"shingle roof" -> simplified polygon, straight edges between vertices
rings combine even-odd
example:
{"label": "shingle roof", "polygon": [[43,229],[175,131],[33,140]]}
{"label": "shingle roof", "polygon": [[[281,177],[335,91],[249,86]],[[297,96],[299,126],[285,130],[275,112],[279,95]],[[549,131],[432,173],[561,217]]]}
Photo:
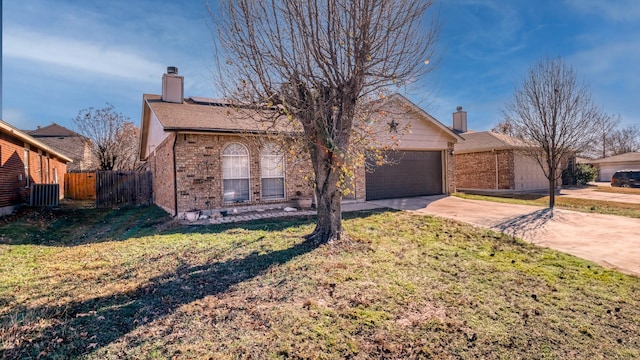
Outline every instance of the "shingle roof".
{"label": "shingle roof", "polygon": [[627,162],[640,162],[640,152],[631,152],[627,153],[616,155],[609,157],[590,161],[590,163],[604,163]]}
{"label": "shingle roof", "polygon": [[72,159],[61,153],[53,149],[42,142],[34,138],[28,134],[18,129],[6,122],[0,119],[0,131],[12,136],[13,137],[46,151],[50,154],[66,162],[72,162]]}
{"label": "shingle roof", "polygon": [[178,130],[233,132],[265,133],[270,132],[289,132],[293,130],[289,121],[282,115],[277,122],[265,116],[254,110],[249,110],[222,104],[195,102],[190,98],[185,99],[182,104],[162,101],[160,95],[145,94],[144,99],[162,125],[165,130]]}
{"label": "shingle roof", "polygon": [[527,144],[521,140],[510,136],[489,131],[485,131],[481,132],[469,132],[461,134],[465,141],[463,141],[456,143],[454,148],[456,153],[466,153],[487,151],[494,150],[514,149],[521,148],[528,148]]}
{"label": "shingle roof", "polygon": [[51,123],[53,124],[47,126],[41,127],[35,130],[28,131],[27,133],[32,136],[37,138],[40,137],[63,137],[80,136],[80,135],[66,128],[55,123]]}

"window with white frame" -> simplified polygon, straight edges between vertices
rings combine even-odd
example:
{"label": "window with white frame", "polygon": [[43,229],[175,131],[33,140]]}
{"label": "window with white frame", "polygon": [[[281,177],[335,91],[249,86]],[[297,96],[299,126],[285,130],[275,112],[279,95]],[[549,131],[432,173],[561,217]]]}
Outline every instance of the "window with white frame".
{"label": "window with white frame", "polygon": [[285,199],[284,183],[285,179],[284,156],[274,144],[265,144],[261,151],[261,156],[262,198],[266,200]]}
{"label": "window with white frame", "polygon": [[250,200],[249,193],[249,179],[250,175],[249,166],[249,153],[246,147],[238,143],[233,143],[228,145],[223,149],[222,156],[223,186],[223,202],[242,202]]}

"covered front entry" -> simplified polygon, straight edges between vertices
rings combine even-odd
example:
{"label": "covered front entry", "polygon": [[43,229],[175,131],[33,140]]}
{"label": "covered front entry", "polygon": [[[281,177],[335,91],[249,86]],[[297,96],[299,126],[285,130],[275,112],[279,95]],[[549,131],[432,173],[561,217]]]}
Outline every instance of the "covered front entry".
{"label": "covered front entry", "polygon": [[392,164],[379,166],[371,173],[366,173],[366,199],[370,200],[443,194],[442,179],[442,151],[391,151],[386,153],[388,159],[393,160]]}

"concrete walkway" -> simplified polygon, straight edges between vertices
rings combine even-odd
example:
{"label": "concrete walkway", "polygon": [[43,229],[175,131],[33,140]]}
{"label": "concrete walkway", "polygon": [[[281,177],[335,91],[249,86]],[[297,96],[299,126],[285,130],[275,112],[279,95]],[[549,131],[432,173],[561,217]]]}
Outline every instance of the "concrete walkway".
{"label": "concrete walkway", "polygon": [[640,219],[636,219],[617,216],[583,213],[560,209],[550,209],[541,207],[462,199],[456,197],[431,196],[401,199],[381,200],[366,203],[373,205],[452,219],[517,236],[530,243],[554,249],[593,261],[608,268],[613,268],[629,274],[640,276]]}

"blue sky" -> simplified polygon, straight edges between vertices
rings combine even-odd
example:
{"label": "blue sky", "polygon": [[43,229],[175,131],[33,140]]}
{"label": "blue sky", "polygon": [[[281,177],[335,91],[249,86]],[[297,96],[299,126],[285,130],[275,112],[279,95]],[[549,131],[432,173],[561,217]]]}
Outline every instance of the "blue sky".
{"label": "blue sky", "polygon": [[[21,129],[32,129],[55,122],[73,129],[71,121],[79,110],[90,106],[101,107],[109,102],[136,124],[140,122],[142,93],[161,93],[161,78],[168,65],[177,66],[185,79],[185,96],[217,96],[212,79],[214,47],[203,0],[169,1],[152,0],[104,1],[62,0],[3,0],[3,20],[2,45],[3,119]],[[547,57],[563,57],[590,86],[595,102],[608,113],[621,115],[625,126],[640,124],[637,107],[640,102],[640,0],[439,0],[438,5],[442,26],[440,40],[442,59],[437,70],[418,82],[404,94],[447,126],[451,123],[451,114],[459,104],[468,112],[469,129],[488,130],[502,118],[501,111],[530,66],[537,60]]]}

